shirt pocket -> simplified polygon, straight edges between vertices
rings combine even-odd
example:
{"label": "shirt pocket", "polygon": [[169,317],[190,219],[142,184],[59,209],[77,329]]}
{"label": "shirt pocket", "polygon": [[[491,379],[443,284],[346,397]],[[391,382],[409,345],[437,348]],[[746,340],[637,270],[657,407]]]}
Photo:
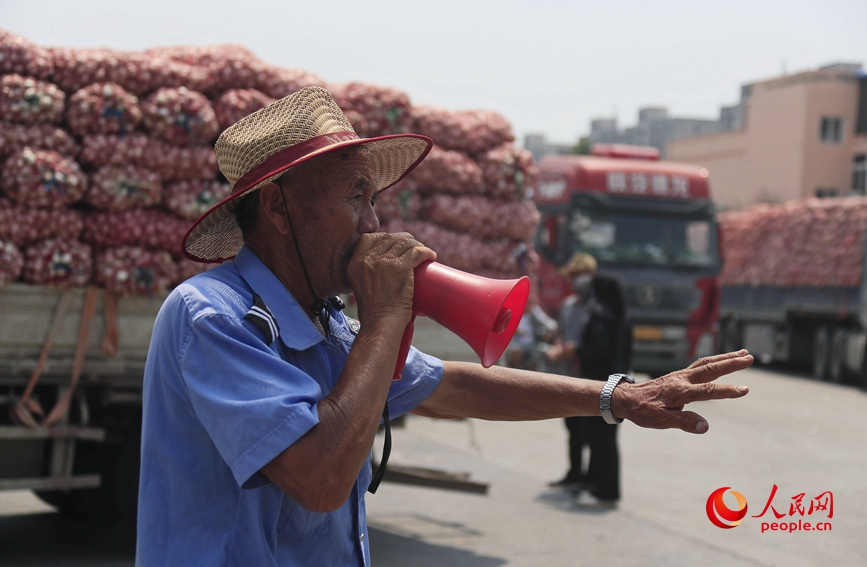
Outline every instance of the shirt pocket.
{"label": "shirt pocket", "polygon": [[322,513],[309,511],[287,496],[284,496],[277,524],[277,534],[278,538],[291,539],[307,538],[327,535],[329,529],[331,513]]}

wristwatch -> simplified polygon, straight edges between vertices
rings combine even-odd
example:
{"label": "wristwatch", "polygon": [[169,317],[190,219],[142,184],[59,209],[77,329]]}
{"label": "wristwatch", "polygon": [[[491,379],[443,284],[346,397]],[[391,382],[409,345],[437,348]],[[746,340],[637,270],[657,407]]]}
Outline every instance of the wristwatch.
{"label": "wristwatch", "polygon": [[610,424],[618,424],[623,422],[623,418],[618,418],[614,416],[611,410],[611,397],[616,386],[622,381],[626,381],[631,384],[635,382],[634,378],[626,374],[611,374],[601,392],[600,401],[600,405],[601,415],[606,422]]}

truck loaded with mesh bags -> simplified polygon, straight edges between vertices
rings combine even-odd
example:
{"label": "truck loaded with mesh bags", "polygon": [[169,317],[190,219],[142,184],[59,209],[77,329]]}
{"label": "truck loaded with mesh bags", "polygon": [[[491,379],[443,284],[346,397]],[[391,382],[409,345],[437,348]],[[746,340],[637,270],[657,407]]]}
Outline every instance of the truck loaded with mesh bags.
{"label": "truck loaded with mesh bags", "polygon": [[[212,143],[226,126],[309,84],[327,87],[362,138],[412,131],[432,137],[436,145],[428,157],[412,174],[378,198],[377,209],[384,231],[407,230],[436,251],[440,263],[488,277],[513,278],[523,274],[519,256],[529,248],[539,215],[528,195],[536,170],[529,153],[515,146],[510,123],[495,111],[458,111],[413,105],[404,91],[362,83],[332,84],[309,72],[267,64],[239,45],[161,47],[140,52],[43,47],[0,28],[0,489],[31,489],[64,512],[106,515],[113,511],[131,521],[135,516],[140,433],[142,375],[153,323],[163,299],[173,286],[209,268],[182,258],[179,243],[192,221],[231,192],[217,165]],[[436,355],[465,357],[449,344],[416,344]],[[439,336],[420,329],[416,337]]]}
{"label": "truck loaded with mesh bags", "polygon": [[540,174],[534,198],[542,216],[534,245],[540,257],[540,304],[550,313],[556,313],[564,297],[572,292],[570,283],[558,271],[576,251],[590,254],[598,261],[598,271],[617,279],[623,287],[628,319],[633,331],[633,370],[657,376],[685,367],[698,358],[713,354],[717,346],[718,326],[720,257],[717,242],[716,210],[712,200],[707,170],[691,164],[661,161],[655,148],[620,145],[594,144],[591,155],[567,155],[545,156],[540,163]]}
{"label": "truck loaded with mesh bags", "polygon": [[722,272],[721,345],[723,350],[749,349],[760,360],[792,363],[809,370],[816,379],[838,382],[853,381],[866,385],[865,352],[867,345],[867,280],[864,275],[867,231],[867,197],[847,197],[830,199],[810,199],[779,205],[762,205],[720,215],[726,263]]}

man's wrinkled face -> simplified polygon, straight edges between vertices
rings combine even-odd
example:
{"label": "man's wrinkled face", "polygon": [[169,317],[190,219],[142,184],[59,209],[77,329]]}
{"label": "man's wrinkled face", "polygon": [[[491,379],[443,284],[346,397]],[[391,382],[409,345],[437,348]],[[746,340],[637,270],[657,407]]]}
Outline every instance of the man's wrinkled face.
{"label": "man's wrinkled face", "polygon": [[347,276],[347,269],[354,250],[362,234],[378,231],[380,226],[374,208],[377,189],[372,163],[364,151],[357,147],[346,151],[329,154],[318,159],[307,167],[289,184],[281,183],[290,211],[291,220],[308,273],[317,293],[326,296],[350,292],[351,288]]}

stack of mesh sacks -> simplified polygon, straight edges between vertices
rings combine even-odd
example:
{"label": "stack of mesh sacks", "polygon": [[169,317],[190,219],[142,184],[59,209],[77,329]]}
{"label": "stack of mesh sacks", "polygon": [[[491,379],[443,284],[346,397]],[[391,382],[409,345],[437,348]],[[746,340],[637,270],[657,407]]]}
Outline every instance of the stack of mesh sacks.
{"label": "stack of mesh sacks", "polygon": [[302,71],[279,68],[263,63],[241,46],[179,47],[132,52],[103,49],[45,48],[16,35],[0,29],[0,288],[15,280],[64,288],[94,283],[120,295],[156,295],[207,267],[181,258],[180,241],[193,220],[230,193],[228,184],[219,175],[212,144],[226,126],[279,98],[310,84],[325,84],[320,78]]}
{"label": "stack of mesh sacks", "polygon": [[539,218],[535,205],[530,200],[530,189],[538,172],[530,153],[514,145],[511,127],[507,120],[497,113],[485,111],[452,111],[420,106],[409,108],[408,130],[431,137],[436,143],[428,157],[400,184],[381,195],[377,206],[386,231],[405,230],[436,251],[440,262],[458,269],[494,278],[510,278],[522,275],[521,256],[528,248]]}
{"label": "stack of mesh sacks", "polygon": [[824,288],[860,286],[867,233],[867,197],[848,197],[836,199],[810,199],[779,205],[761,205],[737,212],[722,213],[719,219],[722,230],[725,262],[721,277],[722,285],[737,286],[811,287]]}
{"label": "stack of mesh sacks", "polygon": [[441,262],[472,272],[506,278],[517,274],[514,250],[529,239],[536,221],[536,211],[524,197],[535,170],[527,153],[513,146],[510,126],[501,115],[482,112],[451,112],[411,106],[405,92],[361,83],[333,85],[306,71],[268,65],[238,45],[164,47],[137,53],[98,49],[45,48],[0,29],[0,288],[15,280],[61,288],[94,283],[120,295],[157,294],[208,267],[181,258],[180,241],[193,220],[229,194],[230,188],[218,171],[212,145],[222,130],[241,118],[307,85],[328,87],[362,137],[414,131],[431,136],[438,146],[416,173],[380,198],[380,210],[385,230],[408,230],[437,251]]}

